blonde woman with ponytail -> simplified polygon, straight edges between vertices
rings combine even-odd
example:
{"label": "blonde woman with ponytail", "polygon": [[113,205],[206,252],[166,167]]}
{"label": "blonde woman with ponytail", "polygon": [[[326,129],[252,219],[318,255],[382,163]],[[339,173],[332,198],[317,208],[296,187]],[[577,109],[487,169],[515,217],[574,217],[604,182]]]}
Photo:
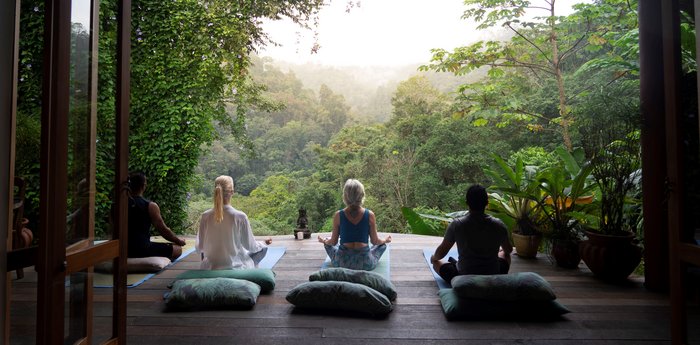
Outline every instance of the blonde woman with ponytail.
{"label": "blonde woman with ponytail", "polygon": [[201,217],[199,231],[195,247],[202,257],[201,269],[225,269],[254,268],[266,254],[267,246],[273,241],[269,238],[263,243],[255,240],[247,215],[231,206],[230,202],[234,192],[233,179],[229,176],[220,176],[215,180],[214,195],[214,207],[204,212]]}

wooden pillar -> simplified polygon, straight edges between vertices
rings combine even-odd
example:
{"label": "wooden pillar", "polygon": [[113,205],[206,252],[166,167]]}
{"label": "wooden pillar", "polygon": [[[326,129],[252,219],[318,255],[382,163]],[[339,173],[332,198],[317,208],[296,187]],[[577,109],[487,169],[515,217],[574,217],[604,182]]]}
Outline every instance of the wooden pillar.
{"label": "wooden pillar", "polygon": [[122,187],[128,177],[128,148],[130,91],[131,0],[119,0],[118,5],[117,68],[116,113],[116,144],[115,167],[115,192],[114,201],[117,205],[114,209],[114,228],[113,239],[119,240],[119,257],[115,266],[113,302],[113,338],[117,338],[119,344],[126,344],[126,312],[127,308],[126,297],[126,266],[128,235],[127,229],[128,209],[127,196]]}
{"label": "wooden pillar", "polygon": [[666,137],[666,155],[669,244],[669,272],[671,316],[670,322],[671,328],[672,344],[687,344],[687,320],[685,312],[684,285],[685,268],[686,264],[681,260],[680,251],[682,239],[681,233],[685,227],[684,223],[683,190],[684,182],[682,132],[680,93],[681,63],[680,34],[680,13],[678,0],[663,1],[661,7],[663,43],[663,54]]}
{"label": "wooden pillar", "polygon": [[645,286],[652,291],[667,291],[669,287],[669,263],[666,191],[666,150],[664,86],[662,22],[661,17],[662,2],[655,0],[639,0],[640,85],[641,111],[642,118],[641,135],[642,150],[644,231],[645,243]]}
{"label": "wooden pillar", "polygon": [[7,252],[11,247],[12,210],[14,171],[14,134],[16,110],[16,79],[18,48],[19,0],[9,0],[0,2],[0,239],[5,239],[4,243],[0,244],[0,311],[0,342],[9,344],[9,308],[11,275],[7,273]]}
{"label": "wooden pillar", "polygon": [[66,197],[67,183],[69,91],[70,75],[71,1],[45,0],[45,22],[42,108],[40,192],[39,252],[36,266],[38,274],[37,319],[37,344],[55,344],[64,342],[64,333],[63,324],[65,303],[65,238],[67,203]]}

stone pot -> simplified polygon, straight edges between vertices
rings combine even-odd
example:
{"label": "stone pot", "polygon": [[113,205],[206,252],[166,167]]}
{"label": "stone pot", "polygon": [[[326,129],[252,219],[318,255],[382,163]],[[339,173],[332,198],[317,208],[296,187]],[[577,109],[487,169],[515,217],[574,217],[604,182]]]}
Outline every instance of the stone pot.
{"label": "stone pot", "polygon": [[591,271],[597,276],[605,280],[612,281],[618,281],[626,279],[635,269],[639,265],[642,255],[642,249],[638,246],[632,243],[634,239],[634,234],[630,233],[620,236],[599,234],[594,232],[587,232],[588,240],[581,242],[579,248],[580,254],[582,258]]}
{"label": "stone pot", "polygon": [[513,240],[513,244],[516,250],[516,254],[520,257],[525,258],[535,258],[542,239],[542,235],[524,235],[513,232],[512,235]]}

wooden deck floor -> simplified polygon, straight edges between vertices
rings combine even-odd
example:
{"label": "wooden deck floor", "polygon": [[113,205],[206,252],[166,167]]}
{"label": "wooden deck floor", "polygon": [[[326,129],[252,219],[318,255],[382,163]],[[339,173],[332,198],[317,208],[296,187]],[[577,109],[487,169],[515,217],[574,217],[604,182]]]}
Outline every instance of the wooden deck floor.
{"label": "wooden deck floor", "polygon": [[[199,267],[199,259],[193,254],[139,286],[128,290],[128,344],[341,344],[499,344],[506,343],[529,344],[668,344],[670,339],[668,298],[664,295],[651,293],[644,289],[641,278],[632,279],[624,286],[606,284],[595,279],[582,262],[578,270],[561,269],[552,265],[544,254],[540,254],[536,260],[523,260],[514,255],[511,272],[532,271],[539,273],[552,284],[560,302],[574,311],[558,322],[449,322],[444,318],[437,294],[438,290],[422,254],[422,248],[437,246],[441,238],[395,234],[391,249],[391,278],[399,291],[394,311],[382,320],[346,315],[298,313],[285,299],[287,292],[296,285],[307,280],[309,274],[319,269],[325,257],[324,249],[315,239],[299,241],[289,236],[275,236],[273,245],[287,247],[286,253],[275,267],[277,286],[271,295],[261,295],[255,308],[249,311],[227,311],[165,312],[162,297],[173,277],[182,271]],[[29,278],[14,283],[13,294],[11,344],[33,343],[32,294],[36,289]],[[109,329],[111,289],[95,289],[95,332],[100,335]],[[695,308],[691,313],[694,324],[690,325],[691,339],[700,340],[698,314]]]}

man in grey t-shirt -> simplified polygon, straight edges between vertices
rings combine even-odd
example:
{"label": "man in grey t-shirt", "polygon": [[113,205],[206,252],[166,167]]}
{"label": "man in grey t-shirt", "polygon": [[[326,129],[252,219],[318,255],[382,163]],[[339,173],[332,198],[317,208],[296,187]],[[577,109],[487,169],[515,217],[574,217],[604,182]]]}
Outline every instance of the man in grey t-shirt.
{"label": "man in grey t-shirt", "polygon": [[[456,219],[449,225],[442,242],[431,257],[431,262],[435,271],[446,281],[450,282],[455,275],[475,274],[485,275],[498,274],[506,274],[509,270],[512,247],[507,229],[503,222],[485,213],[485,209],[488,203],[488,196],[484,187],[477,185],[473,185],[467,190],[466,199],[469,209],[469,214]],[[456,262],[452,258],[447,262],[441,261],[456,242],[460,259]]]}

